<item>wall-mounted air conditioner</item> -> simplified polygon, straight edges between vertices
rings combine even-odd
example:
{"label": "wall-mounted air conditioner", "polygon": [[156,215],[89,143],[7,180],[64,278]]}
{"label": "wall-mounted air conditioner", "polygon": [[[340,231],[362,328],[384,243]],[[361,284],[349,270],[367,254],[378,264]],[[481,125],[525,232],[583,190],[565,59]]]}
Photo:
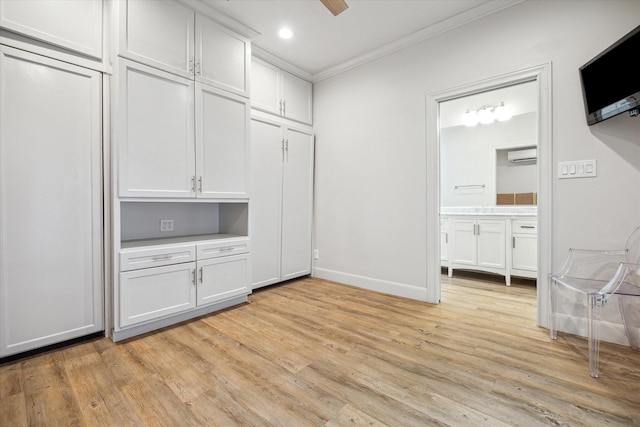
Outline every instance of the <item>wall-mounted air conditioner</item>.
{"label": "wall-mounted air conditioner", "polygon": [[514,151],[509,151],[507,154],[508,161],[513,163],[522,162],[531,162],[537,160],[537,151],[536,147],[531,149],[527,149]]}

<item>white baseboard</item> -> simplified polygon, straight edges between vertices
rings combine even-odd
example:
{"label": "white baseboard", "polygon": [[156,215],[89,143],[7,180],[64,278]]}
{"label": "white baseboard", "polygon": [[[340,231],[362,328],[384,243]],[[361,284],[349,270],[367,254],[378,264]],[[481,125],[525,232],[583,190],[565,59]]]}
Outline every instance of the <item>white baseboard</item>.
{"label": "white baseboard", "polygon": [[427,302],[427,292],[426,285],[424,288],[395,282],[388,281],[337,271],[314,267],[312,272],[312,276],[318,278],[358,287],[374,291]]}

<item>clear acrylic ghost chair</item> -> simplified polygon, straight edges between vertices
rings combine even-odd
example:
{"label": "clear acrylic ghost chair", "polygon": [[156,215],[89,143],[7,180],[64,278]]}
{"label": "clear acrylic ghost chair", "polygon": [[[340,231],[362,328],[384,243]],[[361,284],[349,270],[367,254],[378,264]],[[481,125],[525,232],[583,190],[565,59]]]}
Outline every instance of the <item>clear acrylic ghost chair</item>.
{"label": "clear acrylic ghost chair", "polygon": [[634,263],[620,263],[615,275],[604,288],[589,294],[588,326],[589,330],[589,354],[590,374],[594,377],[598,376],[600,334],[599,328],[602,322],[609,320],[609,315],[602,315],[611,299],[617,299],[620,316],[625,330],[625,334],[632,349],[640,350],[640,264]]}
{"label": "clear acrylic ghost chair", "polygon": [[[578,319],[587,320],[587,334],[589,347],[590,375],[594,377],[598,377],[598,342],[594,335],[593,324],[589,320],[592,299],[600,291],[607,286],[617,273],[620,263],[640,263],[640,227],[636,227],[627,240],[624,248],[613,250],[588,250],[571,248],[565,261],[560,270],[549,275],[550,319],[550,337],[555,340],[557,336],[558,316],[564,314],[565,320]],[[622,322],[619,310],[601,307],[598,313],[600,319],[607,318],[611,323]]]}

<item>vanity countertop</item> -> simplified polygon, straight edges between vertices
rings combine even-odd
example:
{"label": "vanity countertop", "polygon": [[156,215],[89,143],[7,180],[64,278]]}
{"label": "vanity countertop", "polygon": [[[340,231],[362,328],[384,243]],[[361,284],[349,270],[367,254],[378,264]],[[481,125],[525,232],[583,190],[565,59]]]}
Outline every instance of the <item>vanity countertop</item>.
{"label": "vanity countertop", "polygon": [[510,206],[488,206],[466,207],[440,207],[440,215],[471,216],[537,216],[537,206]]}

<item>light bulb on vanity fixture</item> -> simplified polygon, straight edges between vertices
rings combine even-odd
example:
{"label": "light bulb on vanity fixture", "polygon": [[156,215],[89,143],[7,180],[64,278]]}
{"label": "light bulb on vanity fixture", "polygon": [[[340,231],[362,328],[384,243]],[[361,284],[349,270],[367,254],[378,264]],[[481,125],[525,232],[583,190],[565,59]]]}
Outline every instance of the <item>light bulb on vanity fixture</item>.
{"label": "light bulb on vanity fixture", "polygon": [[499,106],[485,105],[477,110],[466,109],[465,113],[462,116],[462,122],[465,126],[470,127],[476,126],[478,123],[485,124],[490,124],[497,120],[498,121],[508,121],[512,116],[510,109],[502,101]]}

